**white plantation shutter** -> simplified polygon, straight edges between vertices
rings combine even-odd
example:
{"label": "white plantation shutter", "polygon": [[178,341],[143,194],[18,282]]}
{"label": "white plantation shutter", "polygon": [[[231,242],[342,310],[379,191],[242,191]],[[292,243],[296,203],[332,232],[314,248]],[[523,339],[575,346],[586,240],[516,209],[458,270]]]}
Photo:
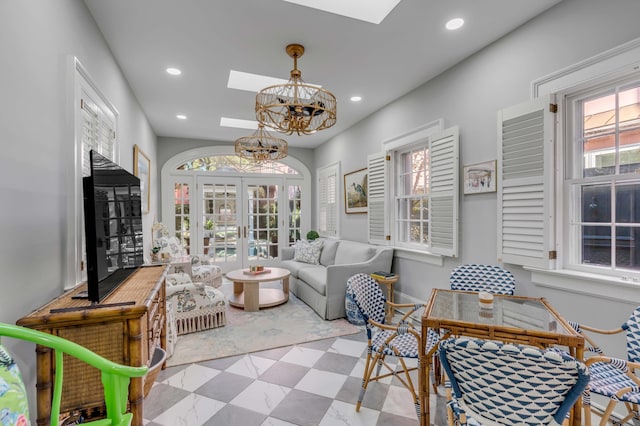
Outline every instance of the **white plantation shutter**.
{"label": "white plantation shutter", "polygon": [[555,113],[551,112],[553,103],[551,97],[543,97],[533,101],[511,107],[498,112],[498,172],[499,176],[498,197],[498,255],[501,261],[518,265],[545,268],[552,268],[556,257],[553,224],[554,205],[553,200]]}
{"label": "white plantation shutter", "polygon": [[459,131],[457,126],[429,136],[430,168],[431,195],[430,208],[430,251],[435,254],[456,257],[458,253],[458,214],[459,160]]}
{"label": "white plantation shutter", "polygon": [[89,165],[89,153],[91,149],[114,161],[115,151],[115,115],[109,110],[99,106],[84,90],[80,102],[80,128],[82,176],[87,176],[90,174]]}
{"label": "white plantation shutter", "polygon": [[338,184],[339,166],[337,164],[318,170],[318,233],[322,236],[337,237],[338,219]]}
{"label": "white plantation shutter", "polygon": [[385,204],[386,200],[385,193],[385,188],[387,169],[387,162],[385,153],[376,153],[368,156],[368,181],[367,185],[368,207],[368,215],[369,243],[382,245],[391,244],[388,238],[390,222],[385,214]]}

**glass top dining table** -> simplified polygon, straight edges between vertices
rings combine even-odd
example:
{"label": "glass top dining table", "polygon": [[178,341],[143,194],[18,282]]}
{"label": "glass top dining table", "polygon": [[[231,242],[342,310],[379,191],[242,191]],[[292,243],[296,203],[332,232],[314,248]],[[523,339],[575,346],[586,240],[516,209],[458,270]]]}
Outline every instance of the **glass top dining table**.
{"label": "glass top dining table", "polygon": [[[442,340],[452,336],[463,336],[531,345],[543,348],[559,345],[568,348],[569,353],[577,359],[582,360],[584,349],[584,340],[548,302],[545,298],[536,298],[507,295],[493,295],[493,300],[489,307],[481,303],[478,292],[457,291],[444,289],[433,289],[430,297],[425,307],[421,323],[421,335],[425,342],[429,328],[440,332]],[[420,358],[420,367],[421,421],[422,425],[430,425],[429,400],[430,377],[429,372],[431,364],[430,360],[437,349],[437,345],[428,353],[422,344]],[[572,424],[579,425],[581,421],[581,404],[577,402],[572,414]]]}

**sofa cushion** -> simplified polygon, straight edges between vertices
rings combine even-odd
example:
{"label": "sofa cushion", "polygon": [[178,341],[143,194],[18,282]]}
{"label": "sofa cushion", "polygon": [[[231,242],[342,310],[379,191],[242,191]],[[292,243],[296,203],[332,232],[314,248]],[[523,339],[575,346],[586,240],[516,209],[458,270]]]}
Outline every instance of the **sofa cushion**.
{"label": "sofa cushion", "polygon": [[326,294],[326,282],[327,276],[325,267],[320,265],[307,265],[299,269],[298,275],[299,274],[298,278],[303,281],[315,290],[318,294],[325,296]]}
{"label": "sofa cushion", "polygon": [[338,248],[339,242],[338,240],[324,240],[323,246],[320,257],[319,263],[324,266],[334,265],[335,261],[335,257],[337,248]]}
{"label": "sofa cushion", "polygon": [[295,243],[294,250],[294,260],[300,262],[311,264],[318,264],[323,244],[322,240],[313,241],[311,242],[303,240],[299,240]]}
{"label": "sofa cushion", "polygon": [[291,277],[298,278],[299,276],[299,271],[304,267],[309,266],[309,264],[304,263],[295,261],[293,260],[285,260],[280,263],[279,267],[280,267],[284,268],[290,271],[291,275]]}
{"label": "sofa cushion", "polygon": [[375,248],[368,246],[364,244],[341,240],[337,248],[334,264],[338,265],[343,264],[349,264],[365,262],[371,258],[376,252]]}

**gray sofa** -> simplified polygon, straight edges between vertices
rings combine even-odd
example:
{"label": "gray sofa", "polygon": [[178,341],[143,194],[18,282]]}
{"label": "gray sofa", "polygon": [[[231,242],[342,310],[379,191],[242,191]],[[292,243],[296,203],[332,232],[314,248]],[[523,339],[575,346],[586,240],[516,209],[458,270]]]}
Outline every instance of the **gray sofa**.
{"label": "gray sofa", "polygon": [[377,271],[391,271],[393,256],[393,248],[345,240],[325,239],[323,245],[318,264],[305,263],[294,260],[295,248],[291,247],[282,248],[280,252],[281,263],[278,265],[291,271],[290,282],[290,291],[312,308],[324,319],[329,320],[346,317],[345,304],[346,282],[353,275],[360,273],[369,273]]}

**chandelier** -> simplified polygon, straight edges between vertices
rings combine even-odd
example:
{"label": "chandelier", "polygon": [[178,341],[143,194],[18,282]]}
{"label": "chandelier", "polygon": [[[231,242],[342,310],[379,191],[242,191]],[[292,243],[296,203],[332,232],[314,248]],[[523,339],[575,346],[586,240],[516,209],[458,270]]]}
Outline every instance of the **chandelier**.
{"label": "chandelier", "polygon": [[288,153],[288,144],[286,140],[275,137],[269,134],[264,128],[263,124],[259,123],[257,131],[253,135],[239,138],[235,142],[235,152],[239,157],[251,160],[260,163],[271,161],[275,161],[286,157]]}
{"label": "chandelier", "polygon": [[297,68],[297,61],[304,53],[304,47],[299,44],[291,44],[286,47],[286,52],[294,61],[294,68],[291,72],[290,80],[285,84],[269,86],[261,90],[256,96],[256,104],[255,109],[258,120],[266,126],[286,134],[311,134],[330,127],[336,123],[336,109],[337,103],[334,95],[321,87],[307,84],[301,79],[301,72]]}

